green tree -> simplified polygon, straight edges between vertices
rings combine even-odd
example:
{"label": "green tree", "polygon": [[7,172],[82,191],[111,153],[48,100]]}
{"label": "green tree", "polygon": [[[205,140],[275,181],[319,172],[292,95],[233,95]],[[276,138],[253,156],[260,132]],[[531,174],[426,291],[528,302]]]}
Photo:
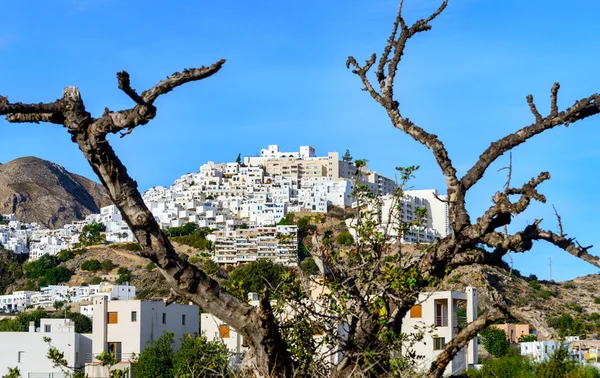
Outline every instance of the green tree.
{"label": "green tree", "polygon": [[505,355],[508,351],[510,347],[510,342],[509,342],[505,331],[493,326],[490,326],[480,333],[480,338],[486,350],[491,354],[496,357],[501,357]]}
{"label": "green tree", "polygon": [[175,355],[173,361],[173,377],[187,377],[220,378],[229,376],[229,353],[227,348],[222,342],[208,341],[206,337],[202,335],[193,336],[188,334],[181,337],[181,346]]}
{"label": "green tree", "polygon": [[118,272],[119,276],[117,280],[117,284],[121,284],[132,281],[131,280],[131,273],[128,268],[124,267],[120,267],[118,270]]}
{"label": "green tree", "polygon": [[285,273],[289,272],[288,268],[280,264],[275,263],[269,259],[257,259],[257,260],[245,265],[240,266],[231,273],[227,282],[227,288],[239,298],[246,300],[248,292],[255,292],[260,293],[266,288],[277,288],[282,281]]}
{"label": "green tree", "polygon": [[46,254],[41,257],[35,261],[31,262],[27,262],[23,264],[23,269],[27,277],[30,278],[35,279],[46,276],[49,270],[57,266],[60,262],[57,257],[52,255]]}
{"label": "green tree", "polygon": [[537,339],[536,335],[530,334],[524,334],[520,336],[519,335],[518,342],[530,342],[537,341]]}
{"label": "green tree", "polygon": [[99,260],[95,259],[89,259],[84,261],[81,265],[81,269],[84,270],[94,272],[101,270],[102,266],[101,262]]}
{"label": "green tree", "polygon": [[75,333],[92,333],[92,320],[88,317],[80,313],[72,312],[69,311],[67,314],[67,317],[72,320],[75,325]]}
{"label": "green tree", "polygon": [[350,153],[349,149],[348,148],[342,158],[343,161],[348,162],[352,162],[353,158]]}
{"label": "green tree", "polygon": [[239,164],[241,164],[242,160],[241,162],[241,153],[239,153],[236,159],[236,163]]}
{"label": "green tree", "polygon": [[68,249],[66,250],[60,251],[57,255],[61,262],[65,262],[70,260],[74,258],[75,257],[75,253],[72,250]]}
{"label": "green tree", "polygon": [[343,231],[337,235],[336,240],[337,243],[344,246],[349,246],[353,244],[354,243],[354,239],[349,231]]}
{"label": "green tree", "polygon": [[108,259],[106,259],[101,262],[101,270],[107,272],[112,270],[115,266],[115,265],[112,260]]}
{"label": "green tree", "polygon": [[51,269],[46,272],[45,276],[41,278],[38,282],[40,286],[56,285],[62,283],[69,281],[73,273],[72,271],[65,267],[60,266]]}
{"label": "green tree", "polygon": [[96,285],[101,283],[102,281],[103,280],[99,277],[95,276],[96,277],[92,277],[88,282],[88,284],[92,285]]}
{"label": "green tree", "polygon": [[138,356],[134,362],[133,370],[136,378],[163,378],[172,377],[173,362],[174,354],[173,355],[174,334],[170,332],[166,332],[155,341],[150,341]]}
{"label": "green tree", "polygon": [[94,222],[91,224],[86,225],[82,228],[82,232],[79,236],[79,243],[83,246],[88,246],[92,245],[101,244],[105,242],[105,235],[101,234],[107,230],[104,224]]}

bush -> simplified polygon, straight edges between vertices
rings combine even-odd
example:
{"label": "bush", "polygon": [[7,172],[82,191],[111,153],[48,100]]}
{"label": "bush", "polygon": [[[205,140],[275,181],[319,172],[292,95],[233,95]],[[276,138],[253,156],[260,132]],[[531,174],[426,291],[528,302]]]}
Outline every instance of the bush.
{"label": "bush", "polygon": [[83,246],[87,246],[104,243],[106,238],[105,235],[102,235],[101,232],[105,232],[106,228],[104,224],[94,222],[94,223],[86,225],[82,228],[82,232],[79,236],[79,243]]}
{"label": "bush", "polygon": [[88,282],[89,285],[96,285],[101,283],[102,281],[103,280],[99,277],[92,277]]}
{"label": "bush", "polygon": [[533,378],[535,367],[526,356],[519,356],[511,353],[503,358],[493,359],[483,361],[481,370],[468,370],[466,375],[470,378],[508,377],[515,378]]}
{"label": "bush", "polygon": [[533,280],[528,283],[529,287],[535,290],[540,290],[541,288],[541,286],[537,280]]}
{"label": "bush", "polygon": [[41,278],[38,282],[40,286],[57,285],[61,283],[68,282],[73,274],[70,270],[64,267],[58,267],[50,269],[46,274],[45,277]]}
{"label": "bush", "polygon": [[84,270],[94,272],[101,270],[102,266],[101,262],[99,260],[95,259],[88,259],[90,260],[85,260],[81,265],[81,269]]}
{"label": "bush", "polygon": [[28,278],[35,279],[46,276],[50,269],[54,268],[59,265],[60,262],[56,256],[46,254],[41,257],[37,260],[32,262],[25,262],[23,266],[23,270]]}
{"label": "bush", "polygon": [[70,260],[74,258],[75,257],[75,253],[69,249],[61,251],[57,254],[57,257],[62,261],[60,262],[65,262]]}
{"label": "bush", "polygon": [[101,270],[107,272],[111,271],[115,266],[115,265],[112,260],[108,259],[107,259],[101,262]]}
{"label": "bush", "polygon": [[118,278],[116,282],[117,284],[121,284],[132,281],[131,280],[131,274],[128,268],[124,267],[120,267],[118,270],[119,277]]}
{"label": "bush", "polygon": [[172,237],[171,240],[180,244],[184,244],[199,250],[210,250],[212,246],[212,243],[202,235],[188,235],[182,236]]}
{"label": "bush", "polygon": [[226,286],[228,290],[242,300],[246,300],[248,292],[255,292],[260,293],[267,287],[277,287],[282,281],[283,275],[290,270],[283,265],[274,263],[271,259],[259,259],[248,264],[235,268],[230,275]]}
{"label": "bush", "polygon": [[594,297],[594,303],[596,304],[600,304],[600,297],[596,297],[595,299]]}
{"label": "bush", "polygon": [[142,251],[142,248],[140,244],[136,242],[127,242],[125,243],[114,243],[108,246],[111,247],[109,248],[115,249],[128,250],[126,251],[138,252]]}
{"label": "bush", "polygon": [[354,239],[349,231],[346,231],[339,233],[336,238],[336,242],[340,245],[349,246],[353,244],[354,243]]}
{"label": "bush", "polygon": [[577,287],[572,283],[568,283],[564,285],[563,284],[563,288],[568,289],[574,289]]}
{"label": "bush", "polygon": [[501,357],[505,355],[508,351],[510,347],[510,343],[507,338],[505,331],[500,329],[493,326],[490,326],[480,333],[480,338],[486,350],[492,355],[496,357]]}
{"label": "bush", "polygon": [[305,259],[300,263],[300,269],[306,274],[310,276],[315,276],[320,274],[320,271],[316,263],[312,257],[309,257]]}
{"label": "bush", "polygon": [[151,271],[156,268],[156,264],[152,262],[149,262],[145,267],[145,268],[147,271]]}

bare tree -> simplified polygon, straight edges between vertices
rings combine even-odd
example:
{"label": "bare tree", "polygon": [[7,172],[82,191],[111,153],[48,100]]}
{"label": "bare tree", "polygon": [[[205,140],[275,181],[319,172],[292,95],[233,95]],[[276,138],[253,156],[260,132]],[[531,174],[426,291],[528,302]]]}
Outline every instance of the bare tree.
{"label": "bare tree", "polygon": [[[409,40],[416,35],[431,30],[431,22],[445,10],[448,4],[446,0],[427,18],[420,19],[411,25],[407,24],[402,14],[403,0],[401,0],[389,39],[379,59],[375,53],[361,66],[353,56],[348,58],[347,65],[362,81],[364,88],[385,110],[394,126],[431,150],[445,178],[447,188],[451,234],[434,245],[415,264],[425,282],[445,276],[446,269],[471,264],[498,264],[509,251],[520,253],[531,250],[534,241],[544,240],[595,266],[600,267],[599,258],[590,254],[587,247],[582,246],[572,238],[540,228],[541,218],[514,234],[505,233],[500,230],[511,222],[513,217],[522,213],[534,199],[543,203],[547,200],[536,188],[551,177],[548,172],[543,172],[519,188],[507,187],[493,196],[493,205],[473,222],[466,208],[465,195],[483,176],[490,165],[503,154],[543,132],[561,125],[567,126],[600,112],[600,95],[596,94],[581,99],[565,110],[559,111],[558,102],[559,84],[555,83],[551,90],[551,103],[549,115],[543,116],[538,110],[531,95],[526,96],[527,103],[535,119],[533,123],[492,143],[463,177],[459,178],[445,147],[440,139],[416,124],[402,113],[394,94],[395,87],[394,83],[405,48]],[[431,366],[430,373],[431,377],[439,377],[458,350],[468,342],[477,332],[499,316],[497,310],[492,310],[459,333]],[[410,301],[399,313],[402,318],[410,306]],[[509,198],[514,195],[519,196],[515,202]]]}
{"label": "bare tree", "polygon": [[[514,235],[499,231],[527,208],[532,200],[545,202],[545,198],[536,188],[551,176],[545,171],[519,188],[508,187],[493,196],[494,204],[473,222],[466,208],[465,198],[467,193],[482,177],[488,168],[497,158],[536,135],[560,125],[569,125],[600,112],[597,94],[582,99],[563,111],[559,111],[557,101],[559,89],[558,83],[552,87],[550,113],[545,117],[538,111],[531,95],[527,96],[527,102],[536,121],[492,143],[463,177],[459,178],[444,145],[438,138],[408,119],[400,110],[400,105],[394,95],[394,80],[408,40],[420,33],[431,29],[430,23],[443,12],[448,4],[447,0],[432,14],[408,26],[402,16],[402,0],[389,38],[379,59],[374,53],[362,66],[351,56],[346,63],[362,81],[366,90],[385,110],[394,126],[431,150],[445,178],[447,187],[451,235],[436,242],[408,267],[418,274],[419,280],[393,310],[394,320],[389,326],[397,331],[404,316],[415,302],[417,293],[428,284],[445,277],[448,268],[472,264],[498,264],[508,251],[525,252],[531,249],[534,241],[544,240],[600,268],[600,261],[574,240],[540,227],[540,219]],[[107,138],[109,134],[129,135],[136,127],[146,124],[155,117],[157,109],[154,104],[157,98],[184,84],[210,77],[221,69],[225,61],[221,60],[211,65],[177,72],[140,94],[131,87],[128,72],[117,73],[118,86],[136,104],[132,108],[118,111],[105,110],[101,117],[94,117],[87,111],[77,87],[66,87],[61,98],[49,103],[12,103],[5,97],[0,97],[0,114],[12,123],[43,122],[57,124],[65,127],[88,161],[143,248],[142,255],[155,263],[172,288],[173,295],[182,297],[197,304],[229,324],[244,336],[252,348],[256,371],[264,376],[293,376],[295,364],[283,339],[268,298],[264,297],[259,307],[255,308],[228,293],[214,280],[198,268],[179,258],[169,241],[145,205],[134,181],[112,148]],[[430,376],[439,377],[458,350],[486,325],[503,315],[501,308],[494,308],[461,331],[448,345],[431,368]],[[356,330],[354,340],[361,341],[352,348],[357,351],[362,345],[372,346],[376,341],[369,339],[372,314],[357,312],[366,327]],[[341,377],[359,363],[358,354],[350,354],[336,374]],[[519,197],[515,202],[510,198],[515,195]]]}
{"label": "bare tree", "polygon": [[101,117],[95,118],[87,111],[77,87],[65,87],[62,98],[50,103],[25,104],[9,102],[8,98],[0,96],[0,115],[5,115],[7,121],[15,123],[48,122],[64,126],[80,149],[108,192],[111,199],[118,208],[143,249],[142,255],[154,262],[171,287],[173,295],[183,297],[222,319],[240,332],[254,349],[256,370],[264,375],[290,376],[293,365],[273,318],[269,300],[264,300],[259,308],[255,308],[231,295],[219,286],[217,282],[195,266],[180,258],[144,203],[135,181],[128,175],[127,170],[115,153],[106,137],[110,134],[119,134],[123,137],[129,134],[137,127],[146,124],[155,117],[157,109],[154,104],[157,98],[184,84],[208,78],[220,70],[226,60],[221,60],[211,65],[177,72],[140,94],[131,87],[129,74],[125,71],[117,73],[118,87],[134,101],[135,106],[127,110],[110,111],[107,107]]}

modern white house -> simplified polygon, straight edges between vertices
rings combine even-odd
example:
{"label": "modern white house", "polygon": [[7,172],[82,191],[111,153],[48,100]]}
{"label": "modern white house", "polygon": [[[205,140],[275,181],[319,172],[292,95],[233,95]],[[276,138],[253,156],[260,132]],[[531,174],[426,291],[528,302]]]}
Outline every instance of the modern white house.
{"label": "modern white house", "polygon": [[174,348],[178,349],[181,344],[180,340],[183,335],[197,333],[199,329],[199,308],[194,305],[183,305],[174,303],[166,307],[165,301],[152,301],[130,300],[109,301],[103,297],[96,297],[93,301],[93,328],[91,352],[85,356],[86,367],[85,372],[91,378],[103,378],[108,376],[106,369],[99,364],[96,357],[106,351],[113,353],[120,362],[114,367],[120,369],[131,367],[131,359],[134,353],[139,354],[149,342],[156,340],[165,332],[174,332]]}
{"label": "modern white house", "polygon": [[[475,287],[467,287],[465,292],[445,291],[426,293],[421,293],[417,302],[403,320],[402,332],[408,334],[420,332],[426,326],[426,331],[430,329],[435,330],[430,334],[426,332],[423,341],[415,344],[413,348],[416,354],[425,357],[419,361],[419,367],[424,370],[429,368],[431,364],[444,348],[459,331],[461,327],[477,318],[477,292]],[[460,373],[477,362],[477,338],[475,337],[467,346],[458,352],[445,371],[447,375]],[[466,312],[466,319],[461,319],[458,315],[458,308],[463,308]]]}
{"label": "modern white house", "polygon": [[567,348],[570,355],[577,355],[577,350],[572,350],[572,341],[545,340],[547,341],[520,342],[520,351],[522,356],[530,357],[534,362],[539,363],[548,361],[551,356],[559,349],[562,347]]}
{"label": "modern white house", "polygon": [[49,345],[43,338],[50,338],[52,346],[64,353],[68,368],[83,368],[85,361],[85,356],[92,351],[92,334],[76,334],[74,323],[68,319],[41,319],[40,326],[38,329],[31,323],[28,332],[0,332],[0,374],[5,374],[9,368],[18,367],[23,378],[36,377],[62,377],[62,370],[54,365],[47,357]]}

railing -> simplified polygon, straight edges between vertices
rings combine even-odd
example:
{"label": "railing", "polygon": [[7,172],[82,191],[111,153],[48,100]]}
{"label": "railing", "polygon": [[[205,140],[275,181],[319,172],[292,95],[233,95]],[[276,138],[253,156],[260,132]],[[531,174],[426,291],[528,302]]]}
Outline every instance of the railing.
{"label": "railing", "polygon": [[440,315],[436,315],[435,318],[435,326],[440,327],[447,327],[448,325],[448,321],[447,316]]}
{"label": "railing", "polygon": [[57,372],[53,373],[28,373],[28,378],[65,378],[65,374],[61,372]]}
{"label": "railing", "polygon": [[[115,355],[115,359],[119,362],[130,362],[131,358],[133,357],[134,353],[118,353]],[[102,353],[86,353],[85,359],[85,363],[91,363],[97,361],[97,357]]]}

